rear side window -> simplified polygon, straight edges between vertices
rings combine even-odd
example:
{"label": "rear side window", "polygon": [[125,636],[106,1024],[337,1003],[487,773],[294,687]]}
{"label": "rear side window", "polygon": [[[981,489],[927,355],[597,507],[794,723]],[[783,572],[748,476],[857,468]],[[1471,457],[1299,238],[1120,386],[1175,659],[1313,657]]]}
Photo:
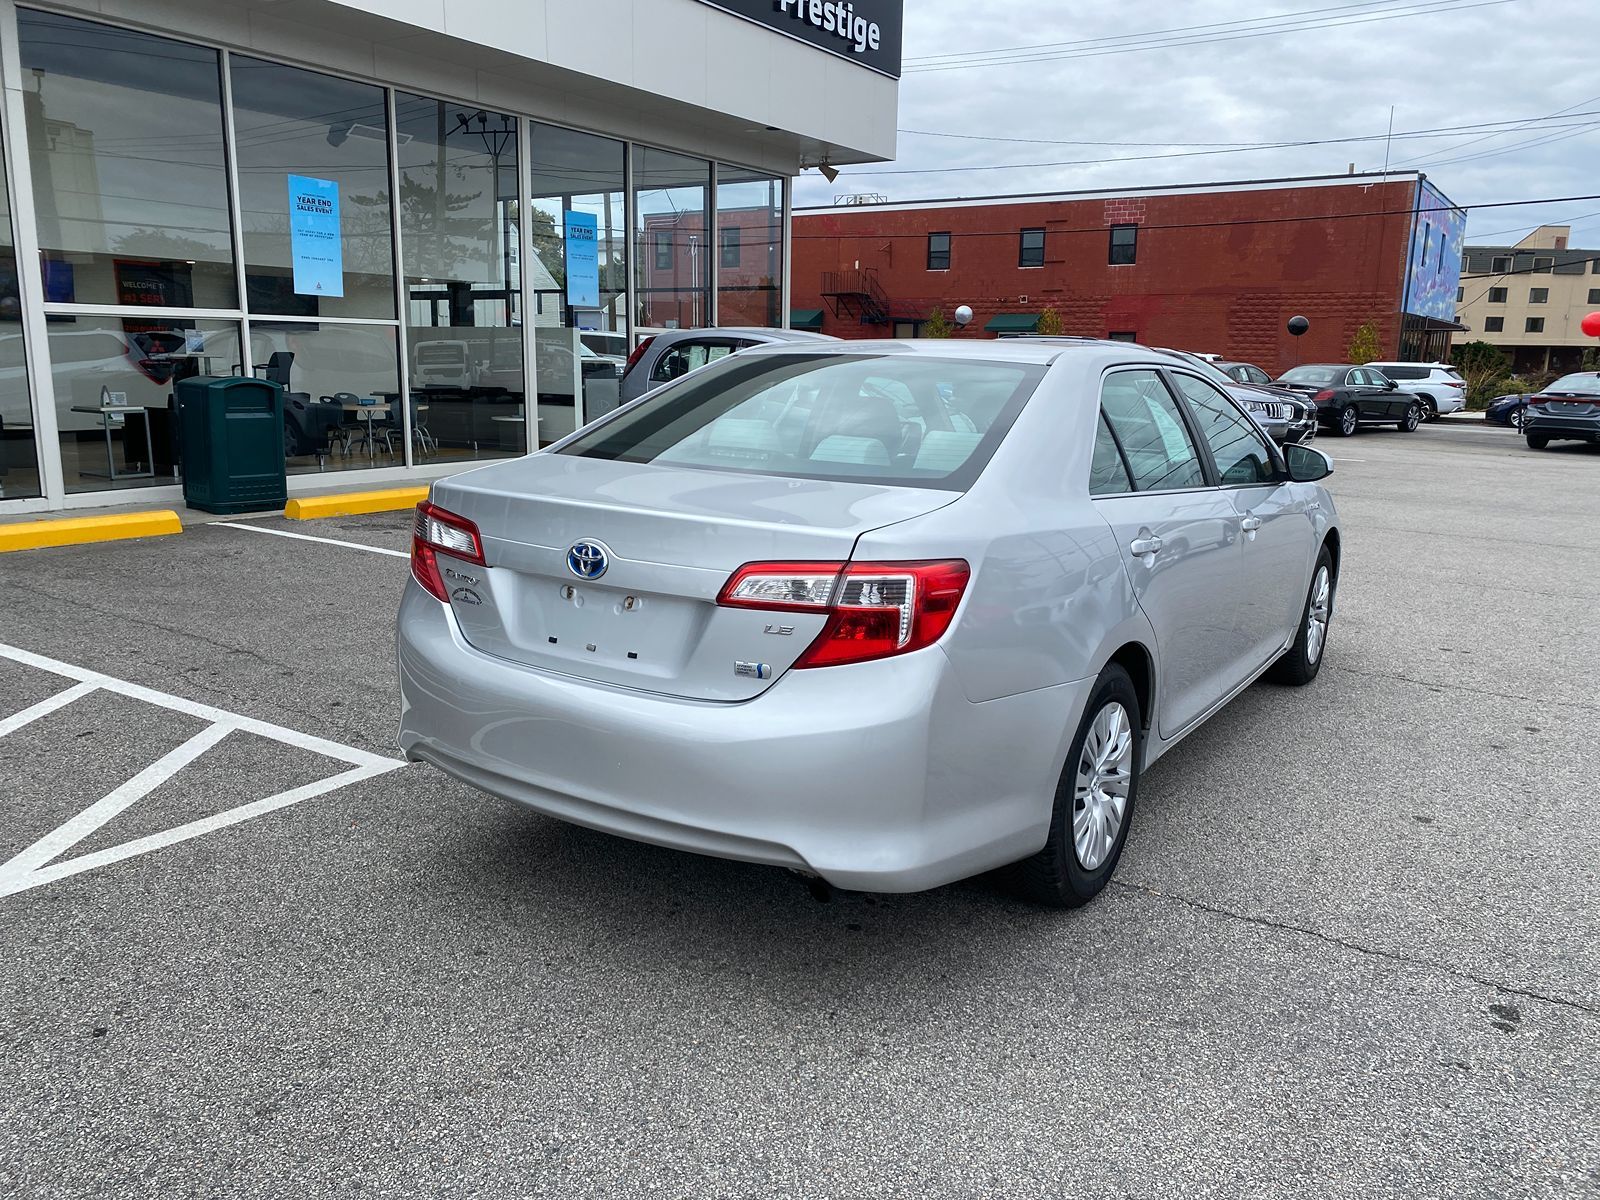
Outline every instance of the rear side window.
{"label": "rear side window", "polygon": [[656,362],[650,377],[652,382],[668,382],[710,362],[716,361],[734,352],[738,347],[734,344],[685,341],[674,345],[663,352]]}
{"label": "rear side window", "polygon": [[1102,390],[1101,409],[1125,456],[1133,484],[1139,491],[1168,490],[1205,486],[1205,479],[1196,450],[1177,404],[1156,372],[1145,370],[1117,371],[1106,377]]}
{"label": "rear side window", "polygon": [[1246,486],[1273,482],[1275,474],[1273,460],[1265,438],[1253,421],[1241,414],[1226,396],[1202,380],[1181,374],[1174,374],[1173,379],[1187,400],[1202,437],[1209,446],[1220,481],[1224,486]]}
{"label": "rear side window", "polygon": [[1430,377],[1432,372],[1431,368],[1419,366],[1393,365],[1385,365],[1380,369],[1382,374],[1393,380],[1400,381],[1424,380]]}
{"label": "rear side window", "polygon": [[700,378],[652,393],[619,415],[562,447],[558,453],[615,460],[814,479],[853,480],[964,491],[982,470],[1045,372],[1043,365],[936,358],[920,355],[790,353],[738,355],[712,366]]}

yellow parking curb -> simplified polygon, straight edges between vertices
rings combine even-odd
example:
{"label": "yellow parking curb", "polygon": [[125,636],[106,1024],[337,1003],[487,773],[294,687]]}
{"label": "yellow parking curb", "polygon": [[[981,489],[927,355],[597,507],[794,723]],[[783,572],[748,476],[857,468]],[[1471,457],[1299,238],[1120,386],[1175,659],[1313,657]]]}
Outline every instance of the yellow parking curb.
{"label": "yellow parking curb", "polygon": [[411,508],[427,498],[429,489],[425,486],[361,492],[352,492],[293,498],[288,501],[284,510],[284,517],[299,520],[394,511]]}
{"label": "yellow parking curb", "polygon": [[182,533],[182,525],[177,512],[170,510],[154,510],[144,512],[22,522],[0,525],[0,553],[39,548],[168,535]]}

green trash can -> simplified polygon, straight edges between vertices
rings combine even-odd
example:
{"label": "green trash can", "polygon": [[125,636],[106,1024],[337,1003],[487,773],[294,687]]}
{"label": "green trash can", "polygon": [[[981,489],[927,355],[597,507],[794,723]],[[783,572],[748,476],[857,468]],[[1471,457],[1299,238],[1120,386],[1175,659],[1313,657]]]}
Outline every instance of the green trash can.
{"label": "green trash can", "polygon": [[177,381],[174,394],[186,505],[209,512],[228,514],[283,508],[286,502],[283,389],[276,383],[259,378],[198,376]]}

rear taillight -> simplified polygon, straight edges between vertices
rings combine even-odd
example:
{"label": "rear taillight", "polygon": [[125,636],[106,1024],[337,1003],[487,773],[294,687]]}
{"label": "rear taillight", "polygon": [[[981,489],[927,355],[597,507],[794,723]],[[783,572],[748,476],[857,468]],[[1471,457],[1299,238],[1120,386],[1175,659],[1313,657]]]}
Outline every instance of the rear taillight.
{"label": "rear taillight", "polygon": [[945,633],[953,619],[970,576],[970,567],[962,560],[902,562],[802,563],[750,563],[735,572],[718,597],[719,605],[772,611],[814,612],[828,616],[823,628],[794,664],[797,669],[867,661],[907,653],[933,644]]}
{"label": "rear taillight", "polygon": [[656,335],[650,335],[642,338],[628,356],[622,373],[625,374],[632,369],[653,341]]}
{"label": "rear taillight", "polygon": [[1531,396],[1526,401],[1526,405],[1540,405],[1546,403],[1548,398],[1543,396]]}
{"label": "rear taillight", "polygon": [[1314,394],[1312,400],[1318,402],[1329,401],[1333,399],[1336,393],[1334,389],[1323,389]]}
{"label": "rear taillight", "polygon": [[479,531],[474,523],[424,500],[417,508],[411,554],[412,573],[417,582],[441,602],[448,602],[449,592],[440,572],[436,556],[441,553],[481,566],[485,565]]}

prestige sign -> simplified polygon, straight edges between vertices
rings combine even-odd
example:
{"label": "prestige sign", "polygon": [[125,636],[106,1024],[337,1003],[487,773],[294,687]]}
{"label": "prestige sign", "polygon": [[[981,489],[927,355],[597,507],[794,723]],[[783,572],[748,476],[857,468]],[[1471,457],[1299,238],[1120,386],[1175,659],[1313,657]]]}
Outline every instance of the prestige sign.
{"label": "prestige sign", "polygon": [[903,24],[903,0],[701,0],[709,4],[896,79],[901,75]]}

